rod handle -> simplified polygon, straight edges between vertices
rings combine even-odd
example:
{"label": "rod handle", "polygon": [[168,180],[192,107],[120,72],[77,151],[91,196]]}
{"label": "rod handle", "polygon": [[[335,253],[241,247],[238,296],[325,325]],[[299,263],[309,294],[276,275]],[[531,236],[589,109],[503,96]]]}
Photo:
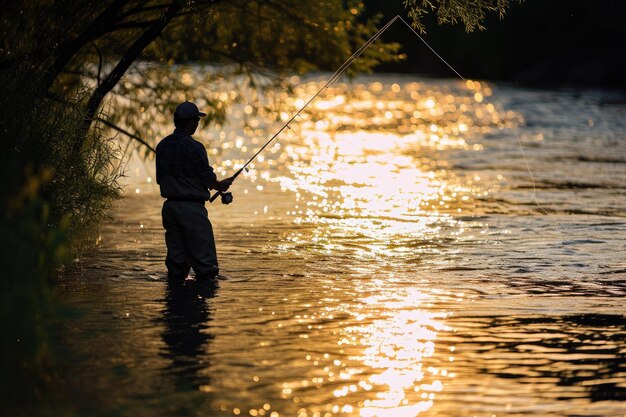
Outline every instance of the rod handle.
{"label": "rod handle", "polygon": [[211,203],[215,200],[220,196],[222,195],[222,193],[221,191],[217,191],[211,198],[210,196],[209,202]]}
{"label": "rod handle", "polygon": [[[210,196],[209,202],[211,203],[214,201],[224,193],[221,191],[217,191],[211,198]],[[233,181],[240,175],[243,170],[244,170],[245,166],[241,168],[231,177]]]}

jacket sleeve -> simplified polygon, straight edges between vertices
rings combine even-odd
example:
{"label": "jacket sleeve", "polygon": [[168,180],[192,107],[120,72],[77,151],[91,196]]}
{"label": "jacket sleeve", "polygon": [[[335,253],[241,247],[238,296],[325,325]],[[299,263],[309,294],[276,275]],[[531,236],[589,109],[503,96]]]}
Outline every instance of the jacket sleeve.
{"label": "jacket sleeve", "polygon": [[198,143],[198,144],[192,155],[193,155],[193,161],[197,175],[201,180],[203,187],[210,189],[216,189],[217,182],[217,178],[212,167],[209,164],[208,158],[206,150],[202,145]]}

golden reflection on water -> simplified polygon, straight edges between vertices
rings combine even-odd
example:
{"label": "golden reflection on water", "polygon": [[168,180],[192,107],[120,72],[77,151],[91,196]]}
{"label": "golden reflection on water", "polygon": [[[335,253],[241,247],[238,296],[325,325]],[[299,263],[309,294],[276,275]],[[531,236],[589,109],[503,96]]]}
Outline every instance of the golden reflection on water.
{"label": "golden reflection on water", "polygon": [[[413,82],[388,84],[372,83],[337,84],[318,100],[253,164],[246,178],[253,183],[272,182],[296,196],[293,206],[287,213],[293,222],[308,227],[296,228],[284,238],[285,251],[302,244],[333,255],[347,254],[361,259],[402,256],[407,249],[418,253],[420,248],[408,244],[399,250],[393,243],[401,238],[431,243],[442,237],[442,227],[459,230],[457,216],[471,209],[471,201],[485,193],[482,179],[455,177],[448,168],[445,154],[451,151],[474,152],[483,148],[476,138],[510,124],[513,116],[497,112],[495,106],[483,102],[491,93],[488,87],[475,82],[457,85],[455,89]],[[431,306],[442,297],[434,291],[402,286],[385,292],[385,282],[378,282],[377,291],[363,292],[363,297],[339,306],[331,303],[320,316],[330,319],[348,314],[350,319],[341,321],[339,332],[324,337],[337,337],[337,348],[322,358],[307,354],[311,369],[303,369],[307,386],[314,385],[317,391],[308,407],[303,404],[298,416],[414,417],[433,408],[438,395],[454,375],[445,368],[454,360],[450,346],[438,346],[438,333],[448,330],[445,324],[446,313]],[[322,84],[310,82],[296,88],[296,98],[279,95],[278,100],[289,104],[292,110],[279,113],[284,123]],[[280,388],[283,401],[304,401],[298,392],[302,381],[289,381]],[[243,149],[246,141],[234,139],[232,149]],[[327,367],[322,361],[331,361]]]}
{"label": "golden reflection on water", "polygon": [[401,137],[391,134],[362,132],[329,134],[317,131],[304,131],[304,146],[314,150],[310,159],[293,162],[290,171],[291,176],[278,178],[282,185],[300,194],[307,193],[306,210],[307,216],[329,213],[340,216],[366,215],[370,217],[391,217],[397,219],[403,219],[410,215],[420,213],[424,206],[439,205],[444,199],[448,185],[432,171],[427,170],[417,164],[414,158],[406,154],[412,143],[420,142],[421,137]]}
{"label": "golden reflection on water", "polygon": [[[275,416],[297,415],[289,410],[290,403],[297,404],[298,417],[330,417],[336,415],[370,417],[414,417],[434,407],[438,395],[455,375],[446,368],[453,360],[453,347],[438,342],[439,333],[452,331],[445,323],[448,313],[441,311],[433,311],[432,303],[447,296],[436,291],[392,286],[384,278],[355,285],[360,296],[355,299],[323,306],[313,314],[296,314],[293,321],[302,324],[319,322],[340,323],[339,327],[332,326],[333,332],[311,333],[312,339],[308,344],[309,334],[300,334],[307,352],[305,366],[300,365],[300,375],[277,385],[284,403],[270,404]],[[317,337],[324,337],[323,345],[319,345]],[[260,409],[250,415],[263,415]],[[238,408],[235,414],[246,414]],[[317,327],[309,324],[308,329]]]}
{"label": "golden reflection on water", "polygon": [[[342,84],[333,87],[311,105],[272,146],[265,155],[254,163],[248,177],[253,182],[262,179],[279,184],[284,191],[290,190],[295,196],[295,205],[286,213],[296,223],[319,225],[319,230],[304,235],[292,234],[288,240],[298,243],[313,242],[331,250],[337,250],[332,235],[356,235],[388,240],[394,236],[434,236],[442,225],[455,226],[453,217],[468,211],[477,197],[483,197],[490,189],[484,178],[456,178],[447,165],[445,153],[452,151],[474,152],[483,149],[475,138],[510,125],[516,115],[496,111],[494,104],[484,104],[484,97],[492,94],[488,86],[472,81],[454,88],[411,82],[386,85],[378,82]],[[286,121],[322,84],[310,82],[296,88],[295,99],[283,94],[278,97],[291,106],[293,110],[281,112],[281,120]],[[389,248],[375,244],[380,253],[390,252]],[[438,223],[433,230],[427,226]],[[259,173],[260,165],[265,171]]]}
{"label": "golden reflection on water", "polygon": [[[446,313],[434,313],[422,308],[422,304],[430,296],[420,290],[410,289],[403,296],[390,298],[388,294],[371,296],[362,300],[365,311],[382,313],[382,317],[375,317],[370,324],[352,326],[345,330],[345,336],[339,341],[340,345],[358,344],[363,350],[363,354],[354,358],[370,369],[371,375],[366,379],[359,381],[358,385],[366,390],[376,392],[375,396],[359,403],[359,415],[363,417],[413,417],[433,406],[437,393],[443,390],[442,378],[450,377],[446,370],[426,365],[427,359],[433,357],[437,348],[437,332],[446,329],[442,319],[446,317]],[[334,395],[339,396],[347,395],[350,391],[345,389]],[[366,317],[358,317],[362,320]]]}
{"label": "golden reflection on water", "polygon": [[[436,159],[449,151],[473,152],[482,150],[482,145],[473,139],[491,131],[505,127],[513,117],[499,114],[493,104],[484,104],[484,97],[491,94],[489,88],[476,82],[461,85],[457,91],[425,87],[419,83],[383,85],[376,82],[368,84],[339,85],[314,104],[313,109],[301,117],[282,143],[275,156],[281,168],[261,176],[294,193],[297,201],[288,213],[295,223],[314,225],[302,231],[298,229],[287,237],[286,247],[295,244],[314,245],[331,254],[350,252],[361,259],[382,256],[403,256],[393,244],[400,237],[433,241],[441,237],[441,227],[459,225],[455,217],[467,209],[472,200],[485,194],[480,179],[456,178],[447,168],[445,158]],[[358,415],[362,417],[414,417],[433,408],[438,394],[454,376],[445,367],[454,360],[451,350],[455,347],[437,345],[438,332],[448,330],[444,321],[448,314],[428,305],[441,297],[435,292],[426,292],[417,288],[395,287],[393,294],[383,290],[385,283],[379,282],[380,290],[361,299],[351,312],[352,318],[341,330],[337,343],[340,351],[350,352],[346,364],[337,359],[339,386],[333,389],[333,403],[308,411],[314,415]],[[296,90],[300,96],[291,103],[297,109],[319,84],[310,83]]]}

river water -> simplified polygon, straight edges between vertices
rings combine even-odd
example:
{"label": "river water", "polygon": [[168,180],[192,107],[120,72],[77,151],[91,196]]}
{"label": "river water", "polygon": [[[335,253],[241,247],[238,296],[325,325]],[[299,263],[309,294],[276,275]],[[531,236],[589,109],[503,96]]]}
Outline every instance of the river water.
{"label": "river water", "polygon": [[[165,247],[152,161],[129,163],[127,196],[110,211],[111,220],[102,225],[95,247],[81,257],[78,271],[65,274],[57,292],[71,313],[61,320],[51,347],[59,353],[57,384],[70,407],[78,416],[369,416],[392,417],[435,416],[623,416],[626,412],[626,105],[619,93],[596,90],[533,90],[491,83],[425,79],[407,76],[367,76],[331,87],[233,184],[234,204],[207,204],[216,235],[222,278],[215,289],[189,282],[183,287],[168,284],[163,265]],[[279,95],[286,108],[272,119],[241,103],[232,108],[231,122],[219,130],[206,127],[195,136],[206,144],[211,161],[221,175],[230,174],[322,85],[319,78],[302,81],[292,95]]]}

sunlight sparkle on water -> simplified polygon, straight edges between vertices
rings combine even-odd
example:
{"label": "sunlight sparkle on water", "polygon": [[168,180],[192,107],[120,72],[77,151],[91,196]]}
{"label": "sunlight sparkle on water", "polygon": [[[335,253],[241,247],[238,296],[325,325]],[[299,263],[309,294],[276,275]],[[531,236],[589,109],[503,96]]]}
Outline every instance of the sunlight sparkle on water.
{"label": "sunlight sparkle on water", "polygon": [[[446,223],[449,213],[458,213],[475,191],[468,183],[449,178],[446,169],[436,169],[437,152],[453,149],[479,150],[479,144],[468,144],[466,140],[476,128],[474,119],[460,117],[455,106],[446,114],[447,106],[458,102],[465,105],[468,111],[478,105],[473,98],[474,91],[467,91],[468,98],[434,92],[415,101],[402,95],[412,96],[419,84],[403,89],[396,83],[388,91],[374,82],[367,90],[357,88],[356,97],[346,98],[339,87],[317,103],[314,109],[299,122],[297,138],[283,149],[280,157],[288,166],[290,175],[268,178],[279,183],[282,189],[294,191],[299,205],[306,208],[290,212],[296,222],[334,223],[337,227],[367,234],[414,233],[425,226],[421,219],[430,217]],[[371,218],[391,219],[382,231],[379,222],[372,223]],[[443,114],[420,113],[421,109],[432,111],[440,107]],[[388,125],[381,125],[371,121],[382,117]],[[299,98],[294,105],[301,105]],[[370,126],[365,131],[361,126]]]}
{"label": "sunlight sparkle on water", "polygon": [[[374,254],[393,256],[394,248],[390,246],[395,238],[422,239],[436,239],[442,227],[452,228],[458,223],[453,217],[472,209],[474,199],[484,197],[486,181],[455,177],[445,164],[446,158],[439,155],[453,151],[473,152],[482,150],[482,144],[473,141],[487,132],[506,127],[507,119],[498,117],[493,104],[481,103],[474,95],[490,96],[490,90],[476,82],[461,85],[454,91],[425,88],[419,83],[389,84],[375,82],[368,84],[353,84],[341,83],[328,89],[290,125],[276,144],[257,162],[264,167],[259,173],[254,165],[246,176],[253,182],[258,178],[277,183],[283,191],[291,191],[295,197],[294,207],[286,212],[295,223],[321,226],[304,235],[293,234],[286,239],[292,242],[312,243],[328,252],[338,249],[332,238],[338,236],[379,238],[380,244],[363,245],[354,249],[354,255],[367,256]],[[292,111],[283,110],[282,121],[292,116],[322,84],[310,82],[296,88],[297,98],[283,98],[291,105]]]}
{"label": "sunlight sparkle on water", "polygon": [[360,379],[357,385],[347,385],[334,393],[336,397],[349,399],[352,394],[363,390],[375,394],[361,403],[359,414],[364,417],[375,417],[398,416],[414,417],[433,406],[436,393],[445,389],[439,375],[445,374],[428,365],[428,361],[436,354],[437,333],[443,330],[449,330],[442,321],[448,315],[444,313],[435,313],[424,308],[424,304],[429,302],[433,295],[414,289],[408,289],[400,294],[381,291],[380,294],[367,296],[361,300],[363,312],[359,318],[367,324],[361,325],[356,324],[345,329],[344,336],[338,343],[342,346],[359,346],[363,350],[359,353],[350,358],[369,371],[363,374],[355,373],[354,377]]}
{"label": "sunlight sparkle on water", "polygon": [[[436,242],[442,235],[442,229],[463,230],[455,218],[485,192],[475,178],[457,178],[438,160],[439,153],[457,150],[468,152],[482,150],[482,145],[471,141],[478,135],[504,126],[502,120],[493,118],[494,107],[483,104],[482,97],[490,94],[477,83],[463,87],[456,93],[433,90],[423,91],[418,84],[384,86],[378,82],[368,86],[356,85],[349,95],[345,93],[346,85],[339,85],[298,120],[297,124],[288,133],[276,158],[286,168],[281,175],[265,175],[265,179],[279,184],[281,189],[293,192],[295,199],[294,209],[288,211],[294,222],[313,226],[286,236],[287,246],[299,243],[337,254],[350,250],[350,255],[361,259],[404,256],[395,244],[399,240]],[[324,365],[325,360],[308,354],[307,359],[314,367],[322,367],[326,375],[316,386],[323,386],[322,380],[344,382],[332,391],[335,400],[331,412],[366,417],[414,417],[432,408],[436,402],[436,396],[456,374],[441,367],[455,360],[449,346],[437,346],[438,332],[451,330],[443,323],[448,314],[428,308],[428,303],[443,296],[412,288],[387,294],[381,286],[377,292],[364,294],[357,305],[319,314],[330,319],[348,314],[355,318],[341,330],[338,346],[350,353],[347,359],[335,359],[329,367]],[[285,398],[291,398],[300,385],[290,382],[281,389]],[[414,254],[425,249],[414,246]],[[314,88],[301,89],[303,95]],[[350,239],[351,245],[346,248],[345,239]]]}

